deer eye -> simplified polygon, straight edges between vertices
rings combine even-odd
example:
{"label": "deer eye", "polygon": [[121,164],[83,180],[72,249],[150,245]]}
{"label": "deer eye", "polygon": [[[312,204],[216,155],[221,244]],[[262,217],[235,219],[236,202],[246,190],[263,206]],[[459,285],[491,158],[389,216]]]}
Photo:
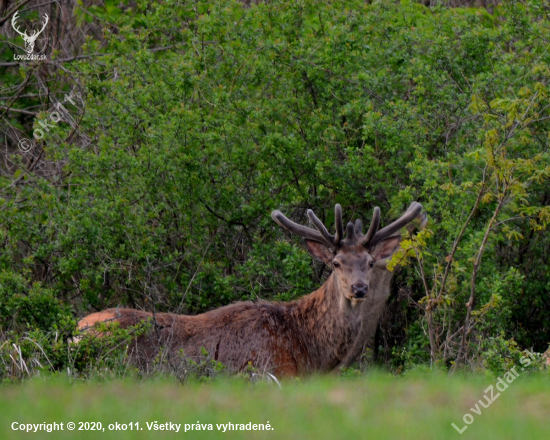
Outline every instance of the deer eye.
{"label": "deer eye", "polygon": [[374,261],[370,261],[369,264],[370,267],[372,268],[374,265]]}
{"label": "deer eye", "polygon": [[337,262],[333,261],[333,267],[336,268],[340,267],[340,264]]}

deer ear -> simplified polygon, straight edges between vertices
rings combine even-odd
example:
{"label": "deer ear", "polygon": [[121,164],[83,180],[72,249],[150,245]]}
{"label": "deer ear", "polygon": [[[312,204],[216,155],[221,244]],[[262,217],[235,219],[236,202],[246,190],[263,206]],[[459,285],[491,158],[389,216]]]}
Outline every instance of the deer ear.
{"label": "deer ear", "polygon": [[370,253],[370,254],[374,260],[381,260],[389,258],[397,249],[401,240],[401,236],[399,235],[397,236],[393,236],[379,242]]}
{"label": "deer ear", "polygon": [[310,240],[305,240],[306,247],[310,255],[315,259],[326,263],[330,263],[334,257],[334,255],[330,249],[323,244],[316,241]]}

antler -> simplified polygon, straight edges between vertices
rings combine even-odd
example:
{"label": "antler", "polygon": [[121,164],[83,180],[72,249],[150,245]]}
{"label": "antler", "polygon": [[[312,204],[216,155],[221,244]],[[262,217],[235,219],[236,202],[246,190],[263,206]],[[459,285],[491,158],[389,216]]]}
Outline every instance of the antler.
{"label": "antler", "polygon": [[354,245],[366,243],[370,240],[376,231],[378,230],[380,217],[380,209],[376,207],[373,213],[373,217],[368,231],[366,235],[363,235],[362,230],[362,222],[360,219],[356,219],[355,224],[349,222],[346,227],[346,237],[341,244],[346,245]]}
{"label": "antler", "polygon": [[28,36],[26,33],[26,31],[23,33],[17,28],[15,22],[17,21],[18,17],[19,11],[17,11],[12,18],[12,26],[15,31],[23,37],[26,38],[24,37],[28,38]]}
{"label": "antler", "polygon": [[44,17],[45,15],[45,21],[43,25],[42,29],[39,30],[41,31],[34,31],[32,35],[37,37],[37,36],[42,33],[49,21],[49,17],[45,12]]}
{"label": "antler", "polygon": [[370,242],[371,240],[378,230],[380,223],[380,210],[379,206],[374,208],[373,217],[369,229],[362,240],[361,239],[361,244]]}
{"label": "antler", "polygon": [[426,219],[426,215],[422,213],[423,206],[417,202],[412,202],[405,214],[395,221],[378,231],[377,231],[379,223],[379,209],[376,207],[373,217],[373,222],[371,223],[371,227],[365,236],[361,239],[360,243],[365,246],[372,247],[384,239],[390,237],[418,217],[422,217],[420,221],[423,227]]}
{"label": "antler", "polygon": [[331,249],[335,250],[342,246],[341,242],[343,237],[342,214],[341,206],[337,203],[335,206],[335,227],[336,231],[335,235],[331,235],[325,226],[315,215],[312,210],[308,209],[307,212],[308,217],[315,226],[317,230],[298,224],[290,220],[277,209],[270,214],[274,221],[282,227],[295,234],[307,239],[322,243]]}
{"label": "antler", "polygon": [[412,202],[405,214],[394,222],[379,230],[380,220],[380,209],[375,206],[370,226],[366,234],[362,234],[362,223],[360,219],[356,220],[354,224],[350,222],[346,227],[345,240],[342,219],[342,210],[339,204],[335,204],[335,227],[336,231],[335,235],[331,235],[325,226],[315,215],[311,209],[307,211],[308,218],[316,226],[317,230],[295,223],[282,214],[279,210],[273,211],[271,215],[274,221],[282,227],[295,234],[307,239],[319,242],[324,244],[333,250],[349,245],[361,245],[371,248],[381,241],[393,235],[401,229],[417,218],[420,222],[421,229],[425,224],[427,217],[422,211],[422,205],[416,202]]}

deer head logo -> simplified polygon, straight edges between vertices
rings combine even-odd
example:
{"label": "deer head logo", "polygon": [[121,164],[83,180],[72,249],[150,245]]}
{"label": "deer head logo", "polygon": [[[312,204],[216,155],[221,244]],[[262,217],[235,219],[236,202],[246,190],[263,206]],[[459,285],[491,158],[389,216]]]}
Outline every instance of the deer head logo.
{"label": "deer head logo", "polygon": [[12,26],[15,31],[22,36],[25,43],[25,50],[29,55],[32,54],[34,48],[35,42],[38,37],[44,30],[49,20],[48,14],[44,14],[45,19],[42,27],[39,31],[35,30],[30,34],[32,35],[27,35],[27,32],[21,32],[16,25],[16,22],[18,18],[18,12],[16,12],[12,19]]}

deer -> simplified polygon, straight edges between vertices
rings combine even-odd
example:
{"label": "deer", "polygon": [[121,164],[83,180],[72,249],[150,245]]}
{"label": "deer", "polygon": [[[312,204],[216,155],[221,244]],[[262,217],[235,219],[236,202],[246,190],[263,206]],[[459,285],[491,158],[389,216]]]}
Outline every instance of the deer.
{"label": "deer", "polygon": [[16,12],[12,18],[12,26],[15,31],[23,38],[25,45],[25,50],[29,55],[33,53],[35,43],[38,37],[44,30],[49,21],[49,18],[47,14],[44,14],[45,19],[42,28],[39,30],[34,30],[31,35],[27,35],[27,31],[21,32],[16,25],[16,20],[17,22],[19,12]]}
{"label": "deer", "polygon": [[[382,315],[391,293],[391,283],[394,275],[399,266],[390,272],[387,267],[388,259],[380,259],[374,263],[370,277],[370,284],[375,287],[371,293],[361,305],[361,328],[353,344],[348,351],[348,352],[335,369],[336,372],[342,368],[348,368],[364,352],[366,347],[374,344],[375,335]],[[418,215],[405,226],[410,234],[416,229],[421,230],[427,227],[428,220],[428,216],[422,209],[417,207]],[[413,208],[414,202],[409,209]]]}
{"label": "deer", "polygon": [[[97,331],[98,323],[112,321],[125,328],[150,320],[153,327],[146,333],[136,337],[129,348],[130,354],[141,362],[152,363],[161,350],[171,355],[182,354],[195,360],[207,353],[210,358],[220,362],[231,372],[242,372],[251,366],[260,372],[282,376],[300,376],[317,372],[329,372],[353,360],[377,325],[382,305],[376,301],[387,300],[386,284],[378,293],[381,274],[384,284],[390,278],[383,271],[388,260],[398,248],[401,240],[400,230],[422,215],[422,205],[414,201],[401,217],[380,230],[380,209],[375,207],[369,230],[363,235],[361,219],[348,223],[344,231],[341,205],[335,204],[335,234],[332,235],[311,209],[306,213],[315,229],[295,223],[278,210],[272,211],[271,218],[282,228],[304,239],[306,249],[313,258],[329,266],[333,270],[319,289],[296,300],[287,302],[239,302],[193,316],[170,313],[154,313],[128,308],[113,308],[90,314],[78,322],[80,331]],[[376,309],[373,313],[361,306],[371,304]],[[373,320],[366,326],[362,321],[366,318]]]}

